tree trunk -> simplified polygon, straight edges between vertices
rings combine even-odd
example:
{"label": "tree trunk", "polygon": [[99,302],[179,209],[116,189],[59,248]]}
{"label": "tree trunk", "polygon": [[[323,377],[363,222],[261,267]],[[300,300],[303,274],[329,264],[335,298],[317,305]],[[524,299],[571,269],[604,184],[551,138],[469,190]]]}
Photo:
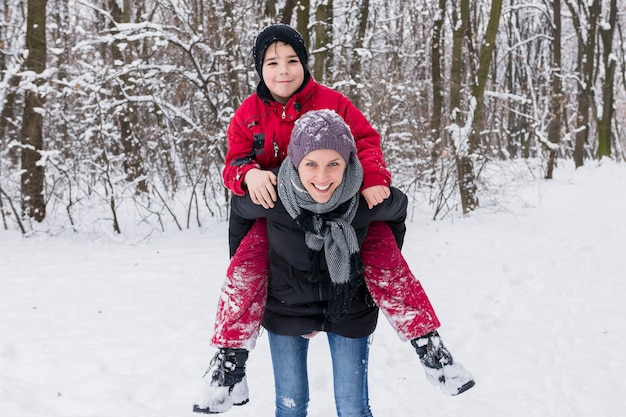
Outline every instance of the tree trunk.
{"label": "tree trunk", "polygon": [[[265,6],[263,11],[264,17],[272,19],[276,17],[276,12],[277,0],[266,0],[264,6]],[[290,18],[291,11],[295,5],[295,0],[287,0],[287,5],[285,9],[289,15],[288,18]],[[288,24],[289,21],[285,22],[282,22]]]}
{"label": "tree trunk", "polygon": [[613,53],[613,41],[617,19],[617,0],[611,0],[609,13],[608,26],[600,30],[600,36],[602,41],[603,51],[602,61],[604,68],[604,78],[602,84],[602,115],[598,122],[598,158],[607,157],[611,157],[611,151],[612,125],[614,110],[614,91],[613,86],[616,69],[616,59]]}
{"label": "tree trunk", "polygon": [[0,151],[6,152],[6,161],[10,162],[10,167],[17,167],[19,163],[19,155],[16,151],[16,148],[7,149],[7,142],[19,135],[18,129],[15,124],[15,104],[18,99],[18,89],[20,80],[19,76],[15,75],[10,78],[7,86],[5,87],[7,92],[4,100],[2,109],[0,112]]}
{"label": "tree trunk", "polygon": [[[581,77],[583,81],[578,94],[578,105],[576,134],[574,156],[575,165],[577,168],[584,165],[584,158],[585,146],[588,141],[590,127],[589,120],[589,113],[593,104],[593,75],[595,68],[595,56],[596,44],[597,24],[601,9],[601,0],[593,0],[589,7],[587,30],[586,36],[579,36],[579,38],[586,39],[586,43],[579,48],[582,55]],[[577,29],[583,30],[582,26]]]}
{"label": "tree trunk", "polygon": [[474,110],[473,125],[469,138],[469,154],[475,154],[480,149],[480,132],[482,124],[482,116],[484,105],[484,94],[492,61],[496,38],[500,20],[502,5],[502,0],[492,0],[489,20],[480,51],[479,66],[475,80],[476,80],[473,88],[472,95],[476,101],[476,106]]}
{"label": "tree trunk", "polygon": [[[460,16],[454,16],[453,21],[454,26],[451,63],[450,76],[450,101],[451,121],[455,123],[461,123],[461,118],[459,113],[461,104],[462,81],[463,69],[463,42],[468,23],[470,7],[469,6],[469,0],[461,0],[461,12]],[[456,15],[456,9],[452,11]]]}
{"label": "tree trunk", "polygon": [[[454,27],[451,64],[450,85],[450,121],[458,128],[457,138],[453,140],[452,147],[454,151],[456,170],[457,168],[457,180],[459,185],[459,189],[463,212],[466,213],[466,188],[462,185],[466,182],[464,176],[468,169],[468,157],[463,148],[462,143],[458,143],[457,140],[464,141],[468,139],[462,137],[463,133],[461,128],[462,118],[460,113],[461,103],[463,51],[463,45],[464,35],[467,29],[469,18],[470,4],[470,0],[461,0],[460,9],[460,16],[453,20]],[[456,13],[455,9],[452,13]]]}
{"label": "tree trunk", "polygon": [[310,47],[310,36],[309,32],[310,14],[310,0],[299,0],[299,6],[297,10],[297,30],[303,37],[307,46]]}
{"label": "tree trunk", "polygon": [[[506,104],[512,109],[506,112],[509,140],[506,149],[506,153],[514,157],[520,156],[523,143],[522,133],[524,129],[525,118],[519,116],[520,112],[516,109],[521,107],[517,100],[509,99]],[[520,75],[517,70],[517,60],[515,54],[511,53],[506,55],[507,62],[505,80],[505,84],[508,92],[515,92],[522,83],[520,79]],[[507,46],[511,51],[515,48],[517,36],[519,32],[520,10],[511,10],[508,20],[507,31],[507,38],[508,42]],[[509,7],[513,6],[517,0],[509,0]],[[511,139],[516,137],[516,141]]]}
{"label": "tree trunk", "polygon": [[[133,103],[128,100],[127,96],[134,94],[135,87],[129,74],[120,75],[120,84],[117,92],[117,96],[121,103],[118,115],[118,120],[120,131],[120,139],[124,152],[123,164],[126,175],[126,180],[129,182],[137,181],[137,191],[142,192],[147,192],[147,184],[145,180],[140,178],[144,176],[143,159],[140,152],[141,146],[138,138],[135,133],[138,112]],[[109,0],[109,5],[113,19],[119,23],[131,23],[131,11],[130,0],[123,0],[123,9],[121,9],[116,0]],[[120,42],[114,41],[111,46],[111,52],[114,60],[128,64],[132,61],[132,48],[129,44],[125,49],[123,54],[120,49]],[[115,26],[113,22],[111,26],[113,30]]]}
{"label": "tree trunk", "polygon": [[[25,215],[40,222],[45,218],[45,210],[44,187],[45,178],[44,165],[39,163],[44,144],[42,126],[43,122],[42,111],[44,104],[44,99],[38,90],[29,89],[25,95],[22,129],[21,133],[22,153],[22,174],[21,179],[22,201],[22,209]],[[28,0],[26,43],[27,57],[24,64],[24,68],[38,74],[43,73],[46,68],[47,51],[46,46],[46,0]],[[36,79],[35,83],[39,88],[43,83],[43,79]]]}
{"label": "tree trunk", "polygon": [[431,135],[432,147],[431,156],[435,159],[439,158],[445,146],[445,142],[442,133],[442,118],[444,103],[444,99],[442,69],[442,58],[443,26],[446,7],[446,0],[439,0],[439,4],[433,24],[431,51],[431,74],[433,89],[432,98],[433,104],[431,118]]}
{"label": "tree trunk", "polygon": [[[19,136],[19,129],[14,122],[16,118],[15,111],[15,104],[18,99],[18,88],[20,80],[18,75],[9,76],[7,72],[7,53],[2,52],[0,55],[0,78],[5,84],[2,89],[4,96],[3,100],[0,100],[0,152],[8,163],[9,168],[18,168],[20,161],[20,155],[15,147],[8,149],[8,142]],[[10,40],[8,39],[7,26],[11,23],[7,22],[4,24],[0,24],[0,45],[7,50],[9,50]],[[3,16],[7,16],[11,6],[5,1],[0,12]],[[0,165],[0,175],[3,175],[2,169]]]}
{"label": "tree trunk", "polygon": [[317,7],[315,17],[316,17],[315,36],[315,44],[314,51],[320,51],[315,54],[314,59],[313,77],[317,80],[330,85],[331,76],[333,67],[332,60],[332,55],[329,49],[332,44],[333,38],[333,30],[332,26],[333,18],[333,1],[329,0],[325,3],[320,3]]}
{"label": "tree trunk", "polygon": [[[552,89],[550,97],[550,118],[548,126],[548,138],[550,142],[556,145],[560,143],[560,135],[562,122],[563,104],[562,79],[561,32],[561,0],[553,0],[553,54]],[[556,163],[557,149],[550,149],[545,178],[548,179],[553,179],[553,171]]]}
{"label": "tree trunk", "polygon": [[353,42],[352,49],[353,50],[349,68],[350,78],[355,82],[356,86],[350,89],[348,96],[355,105],[360,108],[361,106],[361,96],[358,85],[361,85],[363,81],[361,71],[362,71],[360,50],[363,48],[365,35],[369,13],[369,0],[361,0],[357,6],[358,11],[357,15],[358,23],[358,30]]}
{"label": "tree trunk", "polygon": [[484,104],[484,92],[486,87],[498,30],[502,6],[502,0],[492,0],[488,25],[483,40],[480,52],[479,65],[472,92],[472,96],[475,101],[472,119],[467,123],[471,123],[471,129],[468,136],[467,154],[463,153],[459,156],[460,160],[457,164],[459,184],[463,213],[468,213],[478,207],[476,176],[474,172],[474,161],[480,152],[480,132],[482,124],[482,115]]}

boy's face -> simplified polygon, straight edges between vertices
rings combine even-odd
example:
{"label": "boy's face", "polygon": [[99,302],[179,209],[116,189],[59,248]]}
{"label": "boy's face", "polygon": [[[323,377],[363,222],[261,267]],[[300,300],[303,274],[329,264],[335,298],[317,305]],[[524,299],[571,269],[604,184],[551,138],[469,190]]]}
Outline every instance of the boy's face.
{"label": "boy's face", "polygon": [[298,165],[298,172],[302,183],[307,191],[315,201],[321,204],[328,202],[338,186],[342,183],[345,169],[346,169],[346,163],[342,156],[336,151],[331,149],[320,149],[307,153]]}
{"label": "boy's face", "polygon": [[262,66],[263,79],[274,99],[281,104],[286,104],[289,99],[301,86],[304,81],[304,69],[293,47],[285,42],[277,41],[270,45],[266,50]]}

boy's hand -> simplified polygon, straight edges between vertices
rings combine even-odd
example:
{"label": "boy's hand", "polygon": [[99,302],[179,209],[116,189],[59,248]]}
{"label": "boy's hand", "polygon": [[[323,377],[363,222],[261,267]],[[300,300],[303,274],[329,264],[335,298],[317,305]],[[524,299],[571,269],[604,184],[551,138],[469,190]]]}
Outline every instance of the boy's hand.
{"label": "boy's hand", "polygon": [[256,204],[261,205],[266,209],[274,207],[274,203],[277,199],[277,196],[275,188],[277,181],[277,177],[273,172],[259,169],[252,169],[246,173],[243,184],[247,187],[252,201]]}
{"label": "boy's hand", "polygon": [[363,189],[361,193],[365,199],[368,205],[369,209],[371,209],[378,204],[382,203],[384,200],[390,196],[390,191],[389,187],[382,185],[377,185],[379,186],[374,186]]}

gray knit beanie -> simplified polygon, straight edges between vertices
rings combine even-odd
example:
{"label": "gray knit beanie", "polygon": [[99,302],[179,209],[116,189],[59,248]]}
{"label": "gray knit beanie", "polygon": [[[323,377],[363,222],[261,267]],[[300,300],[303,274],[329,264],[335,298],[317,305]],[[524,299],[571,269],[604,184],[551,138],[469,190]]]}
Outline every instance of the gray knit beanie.
{"label": "gray knit beanie", "polygon": [[296,121],[291,136],[290,142],[288,146],[288,156],[296,169],[305,155],[313,151],[323,149],[331,149],[337,151],[348,164],[351,155],[356,155],[357,151],[354,139],[348,126],[342,118],[335,112],[331,110],[315,110],[306,113]]}

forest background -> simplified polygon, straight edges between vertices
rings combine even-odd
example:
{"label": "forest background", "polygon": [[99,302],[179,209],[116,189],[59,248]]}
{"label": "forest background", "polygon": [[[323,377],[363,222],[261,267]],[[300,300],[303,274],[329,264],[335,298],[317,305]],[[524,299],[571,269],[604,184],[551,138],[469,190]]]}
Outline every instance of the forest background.
{"label": "forest background", "polygon": [[221,183],[228,122],[241,101],[254,92],[258,80],[250,53],[256,33],[270,22],[291,23],[305,36],[311,55],[310,69],[316,80],[344,93],[361,109],[382,136],[383,149],[395,183],[415,201],[426,202],[436,219],[452,213],[469,213],[481,204],[481,195],[489,186],[480,175],[488,164],[498,161],[534,161],[528,167],[549,180],[561,159],[573,160],[577,168],[591,160],[605,158],[624,161],[626,137],[626,41],[624,37],[624,0],[269,0],[253,2],[238,0],[3,0],[0,8],[0,210],[4,229],[20,229],[23,234],[77,232],[98,228],[122,234],[128,225],[144,225],[148,231],[202,227],[210,218],[227,219],[229,195]]}

